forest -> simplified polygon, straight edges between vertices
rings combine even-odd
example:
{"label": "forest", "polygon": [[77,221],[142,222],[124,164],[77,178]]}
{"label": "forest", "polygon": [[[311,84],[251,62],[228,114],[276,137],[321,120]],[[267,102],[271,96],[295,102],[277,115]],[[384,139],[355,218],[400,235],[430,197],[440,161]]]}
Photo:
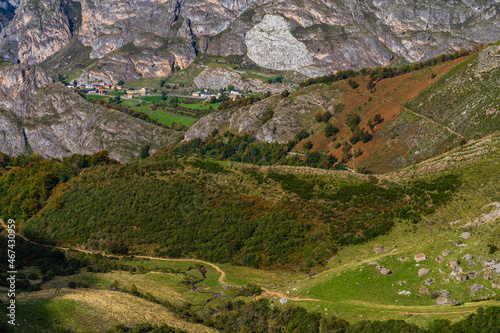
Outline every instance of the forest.
{"label": "forest", "polygon": [[[119,166],[107,157],[106,152],[91,156],[74,156],[60,161],[31,157],[31,162],[22,157],[16,158],[0,177],[0,201],[3,219],[11,218],[17,220],[23,234],[29,238],[46,244],[83,245],[94,250],[121,253],[141,253],[167,257],[189,257],[254,267],[299,270],[308,273],[317,269],[342,246],[364,242],[389,231],[397,219],[418,223],[422,216],[432,213],[435,208],[449,201],[461,183],[460,176],[453,174],[401,184],[377,184],[377,179],[372,176],[368,180],[344,181],[324,177],[271,171],[263,172],[257,167],[229,166],[207,159],[190,157],[181,159],[161,154]],[[269,193],[282,193],[271,197],[261,192],[264,188]],[[120,243],[131,244],[130,249],[122,247]]]}

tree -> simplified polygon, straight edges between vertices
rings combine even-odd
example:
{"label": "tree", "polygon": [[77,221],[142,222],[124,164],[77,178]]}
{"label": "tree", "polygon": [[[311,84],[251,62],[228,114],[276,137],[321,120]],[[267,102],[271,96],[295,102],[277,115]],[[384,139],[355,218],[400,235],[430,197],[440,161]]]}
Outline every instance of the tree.
{"label": "tree", "polygon": [[379,124],[383,122],[384,119],[382,118],[380,114],[376,114],[373,119],[373,120],[375,124]]}
{"label": "tree", "polygon": [[326,123],[331,119],[332,115],[329,111],[325,111],[322,116],[322,119],[321,120],[325,123]]}
{"label": "tree", "polygon": [[144,144],[141,149],[140,154],[140,159],[144,159],[150,156],[149,149],[150,151],[150,146],[148,144]]}
{"label": "tree", "polygon": [[322,120],[322,115],[321,111],[319,111],[315,114],[314,118],[317,122],[321,122]]}
{"label": "tree", "polygon": [[77,80],[75,80],[77,79],[73,80],[73,85],[76,86],[77,86]]}
{"label": "tree", "polygon": [[122,241],[111,241],[107,243],[106,247],[106,251],[111,254],[116,254],[120,255],[127,254],[129,250],[127,245]]}
{"label": "tree", "polygon": [[234,90],[234,85],[233,84],[229,84],[227,87],[227,91],[231,91]]}
{"label": "tree", "polygon": [[340,131],[339,130],[337,127],[330,123],[327,123],[326,128],[325,126],[324,133],[326,137],[328,137],[332,136]]}
{"label": "tree", "polygon": [[168,99],[167,105],[172,108],[177,108],[178,106],[179,101],[177,97],[170,97],[172,98]]}
{"label": "tree", "polygon": [[308,150],[312,148],[313,146],[312,142],[311,141],[307,141],[306,143],[305,141],[304,148]]}
{"label": "tree", "polygon": [[281,94],[281,99],[283,99],[289,96],[290,94],[290,93],[288,90],[284,90]]}
{"label": "tree", "polygon": [[354,89],[358,88],[359,86],[359,84],[355,81],[351,79],[348,82],[349,85]]}
{"label": "tree", "polygon": [[119,81],[118,79],[117,85],[121,85],[120,86],[124,84],[124,81],[120,79]]}
{"label": "tree", "polygon": [[372,132],[374,129],[375,125],[372,119],[370,119],[369,121],[368,119],[367,125],[370,129]]}

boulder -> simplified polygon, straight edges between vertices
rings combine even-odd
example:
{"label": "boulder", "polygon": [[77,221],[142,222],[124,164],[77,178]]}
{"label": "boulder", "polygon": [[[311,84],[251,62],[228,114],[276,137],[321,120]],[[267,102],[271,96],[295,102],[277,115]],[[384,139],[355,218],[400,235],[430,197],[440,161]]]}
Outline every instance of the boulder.
{"label": "boulder", "polygon": [[484,287],[484,286],[479,284],[475,284],[470,287],[471,293],[476,293],[481,291]]}
{"label": "boulder", "polygon": [[380,274],[387,276],[392,274],[392,272],[388,269],[384,267],[383,267],[380,272],[382,273]]}
{"label": "boulder", "polygon": [[424,284],[429,285],[433,284],[435,281],[435,279],[431,278],[427,279],[424,281]]}
{"label": "boulder", "polygon": [[445,263],[445,258],[443,256],[439,256],[435,258],[435,262],[437,262],[439,264],[443,263],[444,261]]}
{"label": "boulder", "polygon": [[494,278],[496,274],[495,273],[495,272],[490,269],[486,269],[484,272],[483,277],[486,280],[490,280]]}
{"label": "boulder", "polygon": [[492,288],[500,289],[500,280],[496,280],[498,281],[493,281],[492,284]]}
{"label": "boulder", "polygon": [[421,276],[423,276],[429,273],[430,270],[426,268],[423,268],[418,270],[418,274],[419,278]]}
{"label": "boulder", "polygon": [[450,253],[450,251],[446,250],[445,249],[442,253],[442,256],[445,257],[449,255]]}
{"label": "boulder", "polygon": [[455,277],[457,281],[461,282],[465,282],[468,278],[468,276],[467,275],[463,273],[460,273],[455,276]]}
{"label": "boulder", "polygon": [[384,251],[383,246],[381,245],[375,245],[373,249],[374,252],[378,254],[383,253]]}
{"label": "boulder", "polygon": [[407,257],[398,257],[397,260],[401,262],[405,262],[409,260],[409,258]]}
{"label": "boulder", "polygon": [[429,293],[429,289],[427,287],[423,286],[422,285],[419,289],[419,293],[422,294],[427,294]]}
{"label": "boulder", "polygon": [[440,295],[438,296],[441,298],[449,298],[451,295],[451,293],[445,290],[442,290]]}
{"label": "boulder", "polygon": [[472,260],[473,256],[470,254],[465,254],[462,258],[462,259],[467,260],[467,261]]}
{"label": "boulder", "polygon": [[477,277],[480,275],[475,271],[471,271],[467,273],[467,277],[470,279],[472,279]]}
{"label": "boulder", "polygon": [[441,305],[450,304],[450,300],[448,298],[444,298],[438,297],[436,301],[436,305]]}
{"label": "boulder", "polygon": [[469,232],[465,232],[461,234],[460,237],[467,240],[468,239],[472,236],[471,235]]}
{"label": "boulder", "polygon": [[454,269],[458,268],[460,263],[459,263],[458,259],[452,258],[454,259],[450,259],[449,264],[449,266],[453,269]]}

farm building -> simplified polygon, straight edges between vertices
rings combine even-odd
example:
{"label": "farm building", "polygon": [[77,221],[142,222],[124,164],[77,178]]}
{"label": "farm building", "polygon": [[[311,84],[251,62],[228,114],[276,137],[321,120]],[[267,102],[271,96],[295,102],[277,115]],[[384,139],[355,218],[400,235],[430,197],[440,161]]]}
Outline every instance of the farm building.
{"label": "farm building", "polygon": [[421,253],[418,254],[414,256],[416,257],[414,257],[415,261],[419,262],[424,260],[428,258],[427,257],[425,254]]}

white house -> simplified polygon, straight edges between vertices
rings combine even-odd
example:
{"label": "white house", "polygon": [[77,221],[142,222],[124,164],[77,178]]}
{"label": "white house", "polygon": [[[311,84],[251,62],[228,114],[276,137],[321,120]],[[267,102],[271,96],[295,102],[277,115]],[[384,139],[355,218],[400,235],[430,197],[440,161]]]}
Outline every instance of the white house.
{"label": "white house", "polygon": [[415,254],[414,260],[415,258],[415,261],[419,262],[424,260],[428,258],[427,257],[424,253],[420,253],[416,255]]}

